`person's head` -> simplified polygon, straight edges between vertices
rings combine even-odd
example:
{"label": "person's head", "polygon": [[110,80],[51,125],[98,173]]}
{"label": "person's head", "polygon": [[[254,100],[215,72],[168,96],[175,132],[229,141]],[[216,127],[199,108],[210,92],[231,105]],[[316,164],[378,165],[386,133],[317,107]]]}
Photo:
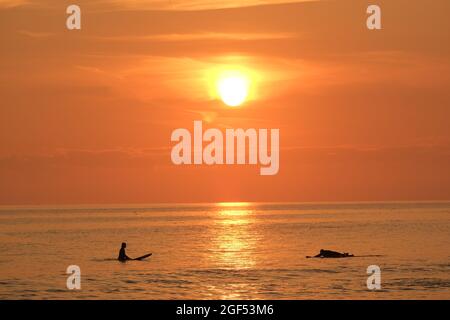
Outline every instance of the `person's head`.
{"label": "person's head", "polygon": [[124,241],[121,246],[122,248],[126,248],[126,244]]}

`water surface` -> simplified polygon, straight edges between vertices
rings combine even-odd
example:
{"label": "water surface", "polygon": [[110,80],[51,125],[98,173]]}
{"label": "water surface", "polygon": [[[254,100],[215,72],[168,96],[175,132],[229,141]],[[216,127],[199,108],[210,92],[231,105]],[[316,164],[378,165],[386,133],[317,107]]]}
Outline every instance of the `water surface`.
{"label": "water surface", "polygon": [[[143,206],[73,207],[47,208],[42,207],[0,208],[0,299],[336,299],[450,299],[450,203],[370,203],[312,204],[229,203],[225,204],[154,205]],[[317,253],[321,248],[350,252],[361,257],[346,259],[306,259],[305,256]],[[382,271],[382,290],[375,292],[368,290],[366,284],[368,265],[379,265]],[[80,291],[69,291],[66,287],[66,268],[70,265],[80,265],[82,275]],[[149,260],[121,263],[115,260],[122,241],[128,242],[127,254],[131,257],[153,252]]]}

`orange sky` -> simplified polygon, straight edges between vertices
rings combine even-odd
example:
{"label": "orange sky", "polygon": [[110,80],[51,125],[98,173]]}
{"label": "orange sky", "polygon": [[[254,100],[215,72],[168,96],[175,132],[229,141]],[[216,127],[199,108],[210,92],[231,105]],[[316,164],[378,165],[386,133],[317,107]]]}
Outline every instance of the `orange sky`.
{"label": "orange sky", "polygon": [[[53,204],[226,201],[353,201],[376,200],[450,200],[450,19],[450,2],[446,0],[423,1],[401,0],[379,1],[309,1],[285,4],[268,0],[228,1],[199,0],[150,1],[140,0],[42,1],[0,0],[1,65],[0,82],[0,204]],[[259,166],[174,166],[170,161],[171,131],[177,128],[192,128],[193,120],[202,120],[210,128],[280,128],[280,170],[277,176],[259,176]],[[233,65],[253,71],[259,78],[256,98],[239,108],[231,109],[209,96],[204,77],[210,70]],[[65,27],[65,8],[73,2],[82,7],[82,31],[68,31]],[[367,4],[381,5],[383,31],[368,31],[365,26]]]}

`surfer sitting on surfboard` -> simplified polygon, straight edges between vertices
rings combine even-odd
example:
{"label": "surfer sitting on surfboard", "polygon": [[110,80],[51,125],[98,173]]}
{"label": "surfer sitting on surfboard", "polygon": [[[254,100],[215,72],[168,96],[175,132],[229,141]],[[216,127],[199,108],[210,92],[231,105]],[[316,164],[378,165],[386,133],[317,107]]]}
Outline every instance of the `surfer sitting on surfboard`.
{"label": "surfer sitting on surfboard", "polygon": [[338,258],[351,257],[355,256],[353,254],[336,252],[337,251],[327,250],[321,249],[319,254],[313,257],[315,258]]}
{"label": "surfer sitting on surfboard", "polygon": [[121,248],[119,252],[118,260],[122,262],[126,262],[128,260],[136,260],[140,261],[151,256],[153,254],[151,253],[150,253],[134,259],[127,256],[125,251],[126,245],[126,244],[124,241],[121,246]]}
{"label": "surfer sitting on surfboard", "polygon": [[121,246],[121,248],[119,252],[118,260],[124,262],[128,260],[132,260],[131,258],[127,256],[125,252],[126,244],[124,241]]}

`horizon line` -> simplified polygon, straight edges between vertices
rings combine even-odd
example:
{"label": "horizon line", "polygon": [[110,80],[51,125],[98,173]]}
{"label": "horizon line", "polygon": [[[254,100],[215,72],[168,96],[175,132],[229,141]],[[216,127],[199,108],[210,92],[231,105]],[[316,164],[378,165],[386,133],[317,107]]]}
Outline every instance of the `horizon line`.
{"label": "horizon line", "polygon": [[148,206],[172,206],[176,205],[183,206],[208,205],[237,206],[246,204],[249,205],[256,204],[260,205],[283,204],[302,204],[307,205],[346,204],[446,204],[446,203],[450,204],[450,199],[445,200],[365,200],[343,201],[225,201],[191,202],[153,202],[119,203],[94,203],[72,204],[4,204],[0,204],[0,210],[11,209],[30,208],[36,208],[57,209],[61,208],[86,209],[113,208],[127,208],[144,209]]}

